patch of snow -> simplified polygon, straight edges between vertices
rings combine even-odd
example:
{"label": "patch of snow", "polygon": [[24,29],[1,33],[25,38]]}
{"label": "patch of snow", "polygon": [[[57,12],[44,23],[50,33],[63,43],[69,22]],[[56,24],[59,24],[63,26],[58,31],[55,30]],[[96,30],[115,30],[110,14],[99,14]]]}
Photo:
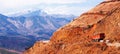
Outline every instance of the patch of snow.
{"label": "patch of snow", "polygon": [[18,28],[20,27],[19,23],[16,21],[12,20],[8,18],[6,19],[13,24]]}
{"label": "patch of snow", "polygon": [[30,28],[33,24],[34,23],[30,20],[26,20],[25,25],[26,28]]}
{"label": "patch of snow", "polygon": [[8,16],[14,17],[13,16],[15,17],[20,16],[25,14],[29,14],[29,13],[37,10],[38,9],[34,9],[30,8],[31,9],[26,9],[14,12],[7,13],[7,17]]}
{"label": "patch of snow", "polygon": [[53,24],[51,21],[46,18],[43,18],[46,20],[47,24],[39,24],[43,26],[41,27],[44,27],[44,29],[48,30],[52,29],[53,30],[57,29]]}

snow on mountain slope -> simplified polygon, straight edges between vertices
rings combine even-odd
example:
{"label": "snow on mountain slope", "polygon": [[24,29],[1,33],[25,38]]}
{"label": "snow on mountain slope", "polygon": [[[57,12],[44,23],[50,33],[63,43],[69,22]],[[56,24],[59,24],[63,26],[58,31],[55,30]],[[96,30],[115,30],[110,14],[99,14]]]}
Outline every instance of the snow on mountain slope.
{"label": "snow on mountain slope", "polygon": [[[26,14],[26,11],[23,15],[19,14],[21,15],[17,14],[18,15],[20,15],[15,17],[16,16],[14,16],[8,19],[8,21],[15,25],[17,28],[18,29],[20,30],[18,32],[22,34],[24,34],[20,32],[24,32],[26,36],[27,35],[33,35],[37,37],[42,37],[42,35],[46,33],[47,33],[47,36],[51,36],[52,33],[54,31],[61,26],[64,25],[69,22],[74,18],[76,17],[73,15],[61,15],[57,14],[53,15],[49,15],[46,13],[40,10],[35,10],[37,11],[29,11],[29,13],[27,12]],[[24,17],[24,21],[23,19]],[[42,32],[43,34],[41,34]],[[49,34],[50,32],[51,34]],[[33,34],[30,34],[31,33]]]}
{"label": "snow on mountain slope", "polygon": [[[25,49],[26,48],[27,48],[33,45],[34,42],[38,40],[48,40],[54,31],[60,27],[68,23],[74,18],[77,16],[71,15],[62,15],[58,14],[50,15],[40,10],[35,10],[37,11],[33,10],[35,11],[28,11],[11,15],[12,16],[5,16],[1,14],[0,15],[0,47],[7,48],[7,49],[11,49],[20,51],[24,51]],[[12,44],[15,43],[17,44]]]}

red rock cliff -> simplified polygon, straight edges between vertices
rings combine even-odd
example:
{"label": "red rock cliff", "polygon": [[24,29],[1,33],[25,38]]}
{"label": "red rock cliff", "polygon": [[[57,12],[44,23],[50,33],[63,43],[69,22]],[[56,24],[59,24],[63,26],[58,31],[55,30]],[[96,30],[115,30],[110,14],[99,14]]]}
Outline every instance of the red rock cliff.
{"label": "red rock cliff", "polygon": [[[85,13],[84,13],[79,17],[68,24],[60,28],[55,32],[54,33],[50,40],[50,42],[46,43],[40,42],[36,42],[33,47],[32,47],[24,52],[24,54],[120,54],[120,1],[118,0],[111,1],[113,0],[109,1],[106,1],[101,3],[94,8]],[[96,39],[92,38],[92,37],[96,37],[94,36],[100,36]],[[103,36],[105,37],[101,39],[101,35],[102,37]],[[100,34],[104,34],[102,35]],[[97,40],[99,41],[96,41]]]}

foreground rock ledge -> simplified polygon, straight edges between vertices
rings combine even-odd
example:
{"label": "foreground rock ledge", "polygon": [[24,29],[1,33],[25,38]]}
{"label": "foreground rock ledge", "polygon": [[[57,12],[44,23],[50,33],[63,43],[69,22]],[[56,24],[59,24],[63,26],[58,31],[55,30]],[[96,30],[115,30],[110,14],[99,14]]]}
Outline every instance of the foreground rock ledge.
{"label": "foreground rock ledge", "polygon": [[[101,3],[94,8],[85,13],[84,13],[79,17],[63,27],[60,28],[55,32],[54,33],[50,40],[51,41],[46,43],[42,42],[36,42],[33,47],[32,47],[24,52],[24,54],[120,54],[120,1],[118,0],[111,1],[111,0],[110,1],[106,1]],[[97,36],[95,35],[98,34],[98,37],[100,33],[104,33],[104,37],[105,36],[101,41],[94,41],[93,36]],[[100,38],[96,39],[99,40],[99,39]]]}

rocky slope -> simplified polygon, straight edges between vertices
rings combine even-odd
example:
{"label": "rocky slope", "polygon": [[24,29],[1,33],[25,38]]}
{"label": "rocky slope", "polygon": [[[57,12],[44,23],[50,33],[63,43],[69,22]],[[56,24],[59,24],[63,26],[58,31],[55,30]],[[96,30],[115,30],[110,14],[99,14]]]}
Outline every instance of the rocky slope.
{"label": "rocky slope", "polygon": [[[109,1],[105,1],[101,3],[94,8],[85,13],[84,13],[79,17],[68,24],[60,28],[55,32],[54,33],[50,40],[50,42],[36,42],[33,47],[30,48],[23,53],[26,54],[120,54],[120,0],[107,0]],[[100,39],[101,38],[95,39],[91,37],[95,37],[96,36],[104,36],[104,38],[102,38],[101,41],[94,41],[96,40],[100,40]]]}

